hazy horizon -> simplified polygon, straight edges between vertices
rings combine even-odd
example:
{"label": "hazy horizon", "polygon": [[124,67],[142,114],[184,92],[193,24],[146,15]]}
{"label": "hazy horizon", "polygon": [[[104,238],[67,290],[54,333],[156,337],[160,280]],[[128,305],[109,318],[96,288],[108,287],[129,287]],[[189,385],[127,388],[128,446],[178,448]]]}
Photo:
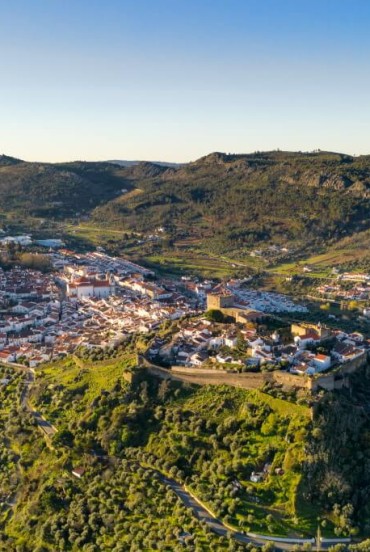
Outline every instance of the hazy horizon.
{"label": "hazy horizon", "polygon": [[28,159],[15,155],[10,155],[6,152],[1,152],[0,156],[2,155],[30,163],[62,163],[85,162],[107,162],[111,163],[118,162],[137,163],[148,162],[150,163],[177,164],[181,165],[194,162],[201,158],[215,153],[219,153],[229,155],[251,155],[258,152],[263,153],[281,152],[282,153],[298,153],[302,154],[319,153],[329,153],[343,155],[348,155],[353,157],[357,157],[370,155],[370,153],[356,154],[351,154],[345,151],[325,150],[320,149],[314,150],[287,150],[278,148],[271,150],[255,150],[251,151],[229,152],[220,150],[210,151],[196,158],[189,159],[184,161],[179,161],[175,159],[149,159],[145,158],[139,159],[131,159],[123,156],[114,158],[113,157],[101,159],[97,158],[92,159],[74,158],[67,159],[47,160],[41,158],[33,159]]}

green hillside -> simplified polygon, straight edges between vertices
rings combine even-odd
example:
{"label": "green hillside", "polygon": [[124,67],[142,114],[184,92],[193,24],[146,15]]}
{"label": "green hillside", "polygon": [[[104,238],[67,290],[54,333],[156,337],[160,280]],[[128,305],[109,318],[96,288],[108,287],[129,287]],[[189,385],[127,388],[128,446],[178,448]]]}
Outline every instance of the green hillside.
{"label": "green hillside", "polygon": [[[310,422],[309,408],[277,399],[258,391],[247,391],[224,387],[184,387],[178,383],[162,382],[141,372],[132,386],[123,379],[123,372],[132,366],[131,354],[123,353],[112,359],[92,363],[77,358],[51,364],[37,373],[37,384],[31,396],[32,403],[58,430],[53,440],[54,452],[44,451],[43,456],[31,466],[22,487],[22,502],[7,527],[8,535],[18,535],[27,543],[23,527],[26,519],[34,519],[34,535],[44,535],[43,544],[57,545],[56,537],[48,536],[47,523],[54,527],[63,523],[61,518],[66,515],[73,528],[73,517],[79,501],[89,501],[90,487],[101,489],[101,476],[93,452],[112,458],[110,486],[116,486],[115,478],[120,477],[118,458],[150,470],[155,469],[185,484],[224,521],[242,529],[277,534],[305,534],[314,531],[309,517],[301,515],[298,530],[295,519],[297,515],[296,499],[302,475],[299,467],[304,458],[304,444]],[[82,498],[80,485],[73,484],[67,472],[75,465],[82,465],[89,470],[84,479],[86,498]],[[269,469],[264,481],[256,484],[249,481],[252,470],[261,471],[268,463]],[[50,465],[46,478],[40,471],[43,461]],[[70,499],[64,498],[60,480],[70,491]],[[76,550],[73,546],[64,545],[66,550]],[[281,476],[274,473],[279,467],[282,471]],[[47,491],[48,501],[41,495]],[[235,488],[233,481],[237,481],[240,488]],[[31,487],[27,480],[35,481]],[[112,534],[109,542],[115,542]],[[32,518],[31,511],[37,512]],[[152,526],[156,518],[153,514]]]}
{"label": "green hillside", "polygon": [[325,242],[332,242],[370,227],[370,161],[368,157],[353,158],[345,155],[324,153],[310,154],[272,152],[247,155],[213,154],[177,169],[162,170],[156,175],[140,174],[140,166],[136,167],[135,174],[130,175],[127,168],[127,176],[140,193],[124,195],[96,209],[92,216],[98,223],[109,220],[118,226],[149,232],[160,226],[165,226],[174,241],[201,244],[212,252],[242,255],[255,246],[266,243],[283,244],[293,244],[313,248]]}
{"label": "green hillside", "polygon": [[130,187],[124,176],[120,167],[107,163],[90,163],[78,162],[62,164],[29,163],[4,156],[0,156],[0,209],[4,214],[11,213],[18,215],[63,219],[63,218],[89,212],[98,205],[116,198],[122,190]]}
{"label": "green hillside", "polygon": [[195,162],[177,167],[167,167],[145,162],[124,167],[108,163],[94,163],[78,162],[59,164],[28,163],[3,156],[0,160],[0,203],[3,214],[60,219],[89,218],[92,228],[103,228],[151,234],[159,227],[165,227],[166,247],[196,248],[217,255],[224,253],[240,259],[249,255],[251,248],[273,244],[288,245],[296,252],[316,250],[367,230],[370,226],[370,156],[351,157],[347,155],[322,152],[315,153],[261,152],[243,155],[211,154]]}
{"label": "green hillside", "polygon": [[[353,377],[352,390],[317,396],[314,402],[314,416],[302,397],[299,403],[275,398],[261,390],[250,391],[223,386],[195,386],[153,378],[144,370],[136,371],[132,347],[127,347],[99,361],[73,357],[44,366],[37,371],[36,381],[29,397],[30,403],[58,430],[53,437],[45,439],[21,400],[24,376],[0,366],[0,376],[7,381],[0,388],[0,424],[4,437],[0,452],[0,550],[30,552],[62,550],[96,552],[131,550],[181,550],[180,535],[185,531],[194,550],[252,550],[235,544],[232,537],[220,538],[209,531],[179,499],[162,477],[169,476],[198,498],[212,513],[229,526],[242,530],[274,535],[314,536],[319,519],[322,533],[327,536],[369,535],[370,448],[368,426],[368,370]],[[85,469],[80,480],[71,473],[76,467]],[[263,474],[258,482],[251,481],[252,471]],[[126,376],[134,370],[134,380],[130,384]]]}

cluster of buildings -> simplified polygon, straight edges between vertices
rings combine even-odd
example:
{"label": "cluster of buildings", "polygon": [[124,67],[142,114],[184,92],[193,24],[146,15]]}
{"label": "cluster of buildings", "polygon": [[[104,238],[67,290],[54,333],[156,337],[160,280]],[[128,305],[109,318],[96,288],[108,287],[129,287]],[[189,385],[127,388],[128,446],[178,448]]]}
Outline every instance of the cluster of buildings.
{"label": "cluster of buildings", "polygon": [[280,313],[308,313],[307,307],[296,302],[286,295],[278,293],[265,291],[259,291],[248,288],[250,282],[252,277],[240,279],[230,279],[226,282],[217,285],[213,280],[195,281],[188,277],[183,277],[184,283],[188,290],[197,295],[202,306],[209,309],[232,308],[239,309],[239,314],[245,315],[247,310],[259,313],[267,314]]}
{"label": "cluster of buildings", "polygon": [[59,298],[59,291],[52,277],[30,269],[26,270],[17,268],[6,272],[0,269],[0,360],[7,362],[14,362],[19,358],[28,358],[31,365],[35,365],[49,358],[49,353],[46,352],[54,339],[53,332],[50,332],[50,328],[59,323],[61,316],[61,304]]}
{"label": "cluster of buildings", "polygon": [[[54,271],[44,275],[36,270],[15,268],[8,271],[0,271],[0,361],[26,363],[31,366],[73,353],[78,347],[95,348],[108,348],[116,346],[131,334],[153,332],[165,321],[180,320],[177,332],[166,339],[155,336],[147,353],[149,357],[166,363],[191,367],[211,367],[215,365],[239,365],[240,369],[259,369],[265,365],[299,374],[314,374],[342,364],[366,358],[370,343],[359,333],[350,334],[313,324],[293,324],[288,337],[275,332],[268,336],[257,329],[276,312],[306,312],[306,307],[295,303],[285,295],[247,289],[239,279],[216,285],[213,281],[196,282],[186,278],[179,280],[156,279],[154,272],[124,259],[110,256],[101,251],[81,254],[63,249],[48,252]],[[206,310],[217,310],[222,312],[227,323],[212,322],[210,318],[187,316],[202,313]],[[356,289],[367,290],[367,283],[355,281]]]}
{"label": "cluster of buildings", "polygon": [[16,268],[6,272],[0,271],[0,360],[7,362],[27,362],[32,368],[42,362],[70,354],[79,347],[102,348],[118,346],[130,333],[154,331],[164,320],[174,320],[193,312],[193,301],[182,294],[175,283],[159,284],[153,279],[153,272],[133,263],[97,252],[81,255],[70,251],[60,250],[49,255],[56,271],[51,274],[44,275],[37,271]]}
{"label": "cluster of buildings", "polygon": [[338,279],[345,282],[345,281],[354,282],[359,282],[370,283],[370,274],[364,273],[357,273],[345,272],[342,274],[338,274]]}
{"label": "cluster of buildings", "polygon": [[59,248],[64,246],[64,242],[60,239],[53,238],[47,239],[41,239],[35,240],[29,235],[22,235],[12,236],[8,235],[0,238],[0,245],[5,246],[12,244],[18,246],[27,247],[31,245],[37,245],[49,248]]}
{"label": "cluster of buildings", "polygon": [[160,339],[155,339],[148,350],[148,354],[151,359],[159,359],[163,362],[176,365],[192,367],[200,367],[211,362],[222,364],[229,363],[243,365],[244,363],[235,352],[237,346],[240,342],[247,343],[247,340],[253,338],[256,334],[256,330],[244,329],[239,327],[235,324],[221,325],[210,321],[205,318],[187,319],[181,323],[179,331],[167,341]]}
{"label": "cluster of buildings", "polygon": [[[251,290],[241,286],[240,281],[231,280],[225,284],[220,284],[214,287],[207,294],[207,309],[216,309],[236,317],[237,322],[239,317],[245,317],[246,313],[253,311],[258,318],[258,314],[262,317],[267,314],[290,313],[307,313],[308,310],[306,306],[298,304],[286,295],[272,292]],[[230,309],[229,311],[224,309]]]}
{"label": "cluster of buildings", "polygon": [[[362,274],[344,274],[339,277],[317,287],[316,290],[323,298],[325,298],[337,301],[355,301],[364,302],[365,305],[370,303],[370,275]],[[370,317],[370,308],[365,306],[363,308],[363,314]]]}
{"label": "cluster of buildings", "polygon": [[268,369],[281,369],[296,374],[314,375],[350,362],[362,363],[366,361],[370,346],[370,342],[360,333],[348,334],[340,330],[333,330],[320,324],[300,323],[293,323],[290,329],[282,338],[276,330],[270,335],[259,333],[258,324],[250,324],[252,312],[254,321],[263,321],[264,313],[251,311],[246,307],[244,316],[242,306],[235,307],[233,296],[230,292],[213,291],[207,295],[208,309],[217,308],[222,312],[234,318],[235,323],[217,323],[203,318],[183,321],[179,330],[169,341],[155,340],[148,351],[149,357],[169,364],[186,366],[190,368],[211,368],[218,365],[233,365],[240,370],[263,369],[266,364]]}
{"label": "cluster of buildings", "polygon": [[[333,330],[319,324],[314,324],[303,323],[299,324],[292,324],[291,328],[291,332],[294,337],[294,346],[289,346],[288,353],[289,357],[287,359],[289,363],[290,371],[294,373],[311,375],[322,372],[346,363],[361,363],[366,361],[370,347],[370,340],[366,340],[362,334],[358,333],[347,333],[339,329]],[[317,352],[318,348],[325,351],[325,353]]]}

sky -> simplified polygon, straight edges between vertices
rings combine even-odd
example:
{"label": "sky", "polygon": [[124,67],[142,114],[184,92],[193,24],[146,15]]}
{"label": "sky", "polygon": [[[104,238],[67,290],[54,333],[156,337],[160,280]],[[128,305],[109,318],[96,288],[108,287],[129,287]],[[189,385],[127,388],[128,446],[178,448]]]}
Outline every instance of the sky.
{"label": "sky", "polygon": [[32,161],[131,159],[183,162],[194,160],[213,151],[240,153],[275,149],[305,151],[316,149],[345,152],[354,155],[370,153],[370,2],[366,0],[0,0],[0,153]]}

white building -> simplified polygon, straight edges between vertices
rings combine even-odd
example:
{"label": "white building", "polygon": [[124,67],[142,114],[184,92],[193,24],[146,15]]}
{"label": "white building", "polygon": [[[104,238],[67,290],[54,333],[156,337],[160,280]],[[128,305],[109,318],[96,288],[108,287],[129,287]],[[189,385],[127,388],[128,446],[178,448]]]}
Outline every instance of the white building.
{"label": "white building", "polygon": [[331,365],[331,360],[330,356],[325,355],[321,354],[317,354],[312,361],[312,363],[314,366],[317,372],[321,372],[327,370]]}
{"label": "white building", "polygon": [[83,278],[79,278],[67,283],[67,295],[73,297],[80,299],[82,299],[90,297],[105,298],[114,293],[114,285],[108,280],[102,280]]}

